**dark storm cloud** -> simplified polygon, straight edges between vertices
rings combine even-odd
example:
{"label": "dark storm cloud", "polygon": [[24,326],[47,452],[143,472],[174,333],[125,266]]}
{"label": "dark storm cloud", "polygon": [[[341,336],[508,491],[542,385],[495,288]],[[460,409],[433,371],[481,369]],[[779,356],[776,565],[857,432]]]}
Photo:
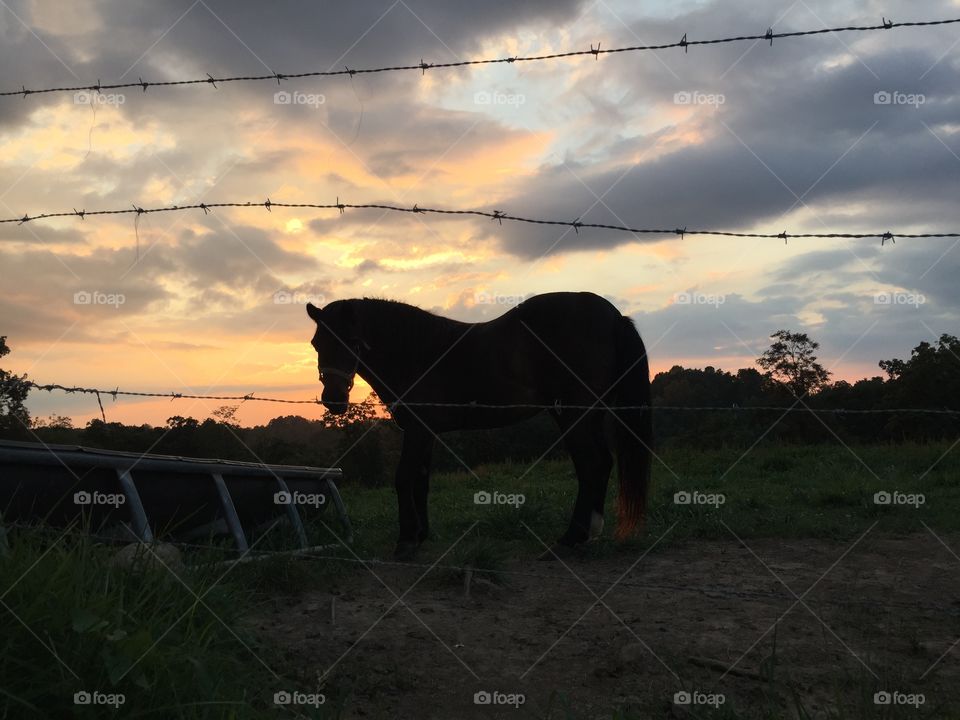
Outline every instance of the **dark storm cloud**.
{"label": "dark storm cloud", "polygon": [[[611,166],[598,172],[572,164],[547,166],[512,203],[534,216],[645,227],[738,229],[762,222],[774,223],[793,208],[812,207],[815,216],[835,203],[868,202],[872,213],[830,217],[837,230],[883,230],[922,220],[939,228],[960,222],[960,211],[955,201],[960,185],[960,148],[950,124],[960,119],[960,72],[948,63],[940,63],[916,88],[905,81],[919,76],[936,63],[936,49],[868,58],[884,80],[877,82],[855,63],[831,71],[796,77],[790,66],[761,94],[726,87],[741,82],[729,79],[717,87],[698,90],[726,94],[727,102],[717,111],[703,109],[696,123],[708,139],[639,164],[616,162],[616,156],[629,156],[650,147],[649,137],[618,141]],[[626,234],[583,231],[579,234],[545,226],[512,226],[501,234],[504,250],[525,257],[537,257],[552,247],[554,253],[589,247],[607,247],[640,239]],[[924,92],[925,102],[920,107],[875,105],[873,94],[881,88],[909,93]],[[665,89],[664,97],[686,84],[681,80]],[[810,232],[825,229],[814,221]]]}

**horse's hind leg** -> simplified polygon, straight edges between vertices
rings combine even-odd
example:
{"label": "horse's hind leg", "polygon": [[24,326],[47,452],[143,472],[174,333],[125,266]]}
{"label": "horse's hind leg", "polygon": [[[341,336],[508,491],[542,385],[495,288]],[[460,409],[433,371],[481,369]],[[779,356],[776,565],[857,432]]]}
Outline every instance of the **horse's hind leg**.
{"label": "horse's hind leg", "polygon": [[[566,424],[570,429],[565,438],[575,469],[578,481],[578,491],[569,528],[559,540],[560,545],[572,546],[586,541],[599,535],[603,527],[603,511],[607,485],[613,462],[603,434],[601,414],[597,413],[584,418],[575,424]],[[565,425],[561,417],[561,429]]]}

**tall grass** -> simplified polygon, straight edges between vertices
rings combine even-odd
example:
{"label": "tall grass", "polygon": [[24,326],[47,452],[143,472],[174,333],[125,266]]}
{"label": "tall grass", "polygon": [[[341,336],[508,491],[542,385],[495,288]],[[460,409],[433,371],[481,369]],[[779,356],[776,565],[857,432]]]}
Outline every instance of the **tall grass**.
{"label": "tall grass", "polygon": [[0,638],[0,718],[52,718],[147,717],[184,719],[276,717],[272,693],[289,687],[269,669],[273,660],[241,618],[251,605],[243,593],[219,578],[225,569],[189,569],[159,563],[146,553],[131,567],[115,567],[111,561],[115,551],[72,533],[55,540],[46,535],[13,532],[9,551],[0,557],[0,612],[3,616]]}

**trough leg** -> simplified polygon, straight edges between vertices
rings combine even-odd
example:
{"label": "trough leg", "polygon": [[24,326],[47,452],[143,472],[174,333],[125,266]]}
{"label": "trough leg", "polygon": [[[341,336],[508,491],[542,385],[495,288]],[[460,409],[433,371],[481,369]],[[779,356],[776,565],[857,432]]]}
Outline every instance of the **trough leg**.
{"label": "trough leg", "polygon": [[228,526],[234,538],[238,550],[245,553],[249,548],[245,534],[230,493],[222,476],[220,473],[213,473],[212,477],[217,490],[224,516]]}
{"label": "trough leg", "polygon": [[126,501],[135,533],[142,542],[148,543],[153,542],[154,538],[137,489],[129,470],[118,468],[116,472]]}
{"label": "trough leg", "polygon": [[327,477],[325,480],[330,498],[332,499],[335,506],[346,536],[344,541],[348,544],[352,544],[353,540],[353,535],[352,526],[347,513],[345,505],[335,483],[332,478]]}
{"label": "trough leg", "polygon": [[292,500],[292,496],[286,483],[282,477],[277,476],[276,481],[282,492],[291,497],[291,502],[284,505],[287,516],[296,532],[301,548],[306,548],[308,544],[306,533],[297,506]]}

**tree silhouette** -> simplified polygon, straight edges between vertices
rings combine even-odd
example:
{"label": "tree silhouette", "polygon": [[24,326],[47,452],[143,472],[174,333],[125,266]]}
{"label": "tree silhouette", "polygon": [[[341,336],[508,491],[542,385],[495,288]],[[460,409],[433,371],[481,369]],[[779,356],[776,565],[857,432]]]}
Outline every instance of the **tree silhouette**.
{"label": "tree silhouette", "polygon": [[240,423],[236,416],[240,405],[222,405],[211,412],[212,418],[222,424],[234,428],[240,428]]}
{"label": "tree silhouette", "polygon": [[[4,370],[0,369],[0,433],[9,437],[25,437],[31,422],[29,411],[25,408],[24,403],[29,392],[29,387],[26,383],[27,375],[19,376]],[[6,336],[0,336],[0,359],[11,352],[6,343]]]}
{"label": "tree silhouette", "polygon": [[960,404],[960,339],[952,335],[942,334],[935,345],[925,341],[914,347],[909,360],[892,359],[879,361],[879,367],[887,373],[894,389],[893,398],[898,404],[919,404],[927,407],[954,408]]}
{"label": "tree silhouette", "polygon": [[815,353],[820,344],[812,340],[804,333],[794,333],[784,330],[780,330],[770,336],[776,340],[756,361],[759,366],[766,371],[771,379],[787,388],[795,397],[801,398],[824,387],[829,381],[830,373],[818,363]]}

